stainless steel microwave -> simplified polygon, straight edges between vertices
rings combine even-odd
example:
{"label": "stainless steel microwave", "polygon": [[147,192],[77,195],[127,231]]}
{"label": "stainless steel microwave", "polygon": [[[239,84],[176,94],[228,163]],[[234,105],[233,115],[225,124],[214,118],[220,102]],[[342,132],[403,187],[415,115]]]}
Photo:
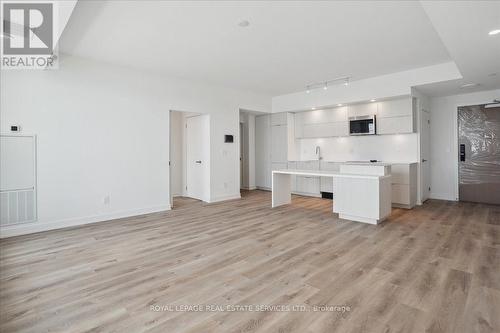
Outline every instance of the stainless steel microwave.
{"label": "stainless steel microwave", "polygon": [[365,116],[349,117],[349,135],[372,135],[376,134],[376,118],[374,114],[369,116]]}

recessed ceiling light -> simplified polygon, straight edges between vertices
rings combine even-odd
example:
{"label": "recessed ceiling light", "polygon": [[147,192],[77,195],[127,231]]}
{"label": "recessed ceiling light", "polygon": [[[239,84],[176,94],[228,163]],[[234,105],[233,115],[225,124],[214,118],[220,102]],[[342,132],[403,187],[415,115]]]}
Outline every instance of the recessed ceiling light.
{"label": "recessed ceiling light", "polygon": [[375,102],[377,100],[375,99],[371,99],[370,102]]}
{"label": "recessed ceiling light", "polygon": [[327,83],[325,82],[323,89],[326,90],[328,89]]}
{"label": "recessed ceiling light", "polygon": [[344,105],[340,103],[336,105],[339,107]]}
{"label": "recessed ceiling light", "polygon": [[477,83],[466,83],[468,84],[464,84],[459,88],[469,88],[479,86],[479,84]]}
{"label": "recessed ceiling light", "polygon": [[316,110],[316,107],[313,107],[310,109],[315,110]]}
{"label": "recessed ceiling light", "polygon": [[487,34],[491,35],[495,35],[500,34],[500,29],[496,29],[491,31]]}

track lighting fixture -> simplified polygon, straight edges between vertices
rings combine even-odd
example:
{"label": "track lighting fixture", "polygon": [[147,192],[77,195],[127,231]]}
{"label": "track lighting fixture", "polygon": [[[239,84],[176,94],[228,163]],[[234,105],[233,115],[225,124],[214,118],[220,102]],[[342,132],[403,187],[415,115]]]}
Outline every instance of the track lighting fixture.
{"label": "track lighting fixture", "polygon": [[350,84],[349,83],[350,77],[341,77],[318,83],[316,83],[310,84],[306,86],[306,93],[310,93],[312,89],[317,89],[322,87],[324,89],[322,90],[327,90],[330,84],[339,84],[341,83],[346,86]]}

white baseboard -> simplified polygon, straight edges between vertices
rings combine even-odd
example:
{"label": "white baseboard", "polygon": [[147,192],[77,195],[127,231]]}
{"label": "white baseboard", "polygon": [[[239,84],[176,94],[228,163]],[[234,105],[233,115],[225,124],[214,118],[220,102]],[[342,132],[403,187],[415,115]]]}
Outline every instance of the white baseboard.
{"label": "white baseboard", "polygon": [[271,191],[271,188],[265,187],[263,187],[257,186],[256,189],[261,190],[267,191]]}
{"label": "white baseboard", "polygon": [[241,187],[241,189],[246,190],[255,190],[258,188],[256,186],[252,186],[250,187]]}
{"label": "white baseboard", "polygon": [[214,198],[209,202],[211,203],[224,201],[237,199],[241,199],[241,195],[238,193],[236,194],[229,195],[223,196],[219,196]]}
{"label": "white baseboard", "polygon": [[121,211],[107,214],[103,214],[91,216],[75,218],[43,223],[36,222],[19,224],[16,225],[4,226],[0,228],[0,238],[4,238],[28,234],[63,228],[76,226],[100,222],[116,219],[135,216],[164,211],[167,211],[171,209],[170,205],[164,205],[160,206],[157,206],[145,208]]}
{"label": "white baseboard", "polygon": [[435,193],[431,192],[430,194],[429,192],[429,199],[434,199],[452,201],[457,201],[453,194],[439,193]]}

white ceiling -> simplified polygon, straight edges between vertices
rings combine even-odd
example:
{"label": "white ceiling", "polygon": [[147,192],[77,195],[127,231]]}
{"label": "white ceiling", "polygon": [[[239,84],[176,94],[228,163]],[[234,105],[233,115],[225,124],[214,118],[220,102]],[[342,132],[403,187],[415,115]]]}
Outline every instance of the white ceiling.
{"label": "white ceiling", "polygon": [[[276,95],[304,90],[307,84],[327,80],[341,76],[350,76],[355,80],[451,61],[449,53],[455,54],[457,48],[444,46],[420,3],[413,1],[276,1],[272,2],[258,1],[243,2],[229,1],[216,2],[132,1],[79,1],[60,42],[60,52],[138,68],[159,71],[174,76]],[[449,37],[445,32],[452,27],[453,22],[437,26],[445,43]],[[237,25],[241,20],[248,20],[251,24],[244,29]],[[461,59],[467,63],[470,55],[466,52]]]}
{"label": "white ceiling", "polygon": [[[446,48],[462,74],[463,79],[454,81],[437,83],[419,87],[423,92],[432,96],[440,96],[500,88],[500,34],[492,36],[488,35],[489,30],[500,29],[500,1],[422,1],[422,5]],[[476,87],[461,89],[461,85],[470,83],[479,83]]]}

